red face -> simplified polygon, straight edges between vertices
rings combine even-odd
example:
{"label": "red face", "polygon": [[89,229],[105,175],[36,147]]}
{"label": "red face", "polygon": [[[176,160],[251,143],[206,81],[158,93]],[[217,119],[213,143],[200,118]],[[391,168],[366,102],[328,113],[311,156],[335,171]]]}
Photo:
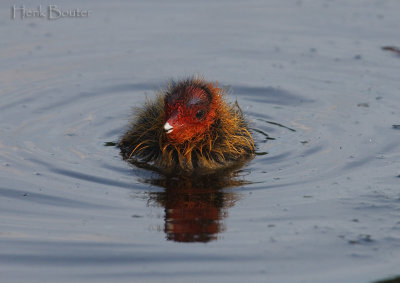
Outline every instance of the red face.
{"label": "red face", "polygon": [[164,130],[170,140],[174,142],[179,143],[199,137],[209,129],[210,125],[214,122],[215,112],[212,101],[212,96],[203,89],[195,86],[186,86],[188,87],[181,88],[167,95],[165,99],[165,121]]}

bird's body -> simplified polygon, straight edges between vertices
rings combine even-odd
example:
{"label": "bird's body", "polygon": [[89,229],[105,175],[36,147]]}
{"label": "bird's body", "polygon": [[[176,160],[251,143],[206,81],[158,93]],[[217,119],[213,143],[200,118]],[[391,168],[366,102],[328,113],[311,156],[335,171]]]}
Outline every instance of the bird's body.
{"label": "bird's body", "polygon": [[224,92],[216,86],[201,79],[193,78],[182,81],[170,83],[168,89],[159,93],[155,101],[147,101],[143,108],[137,110],[129,129],[119,143],[123,157],[138,163],[147,165],[165,173],[188,172],[207,172],[231,167],[250,158],[254,155],[254,143],[246,121],[241,110],[237,104],[228,104],[224,99]]}

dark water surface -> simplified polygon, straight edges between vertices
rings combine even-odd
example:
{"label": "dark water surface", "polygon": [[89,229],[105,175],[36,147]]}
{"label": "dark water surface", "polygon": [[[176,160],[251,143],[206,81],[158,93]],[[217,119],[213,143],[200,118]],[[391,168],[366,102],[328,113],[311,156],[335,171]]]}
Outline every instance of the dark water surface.
{"label": "dark water surface", "polygon": [[[205,1],[199,2],[177,1],[84,1],[23,1],[19,2],[3,1],[0,5],[0,238],[0,277],[2,282],[110,282],[199,282],[204,280],[227,282],[368,282],[397,277],[400,273],[400,130],[400,88],[399,79],[400,57],[383,46],[400,46],[400,3],[396,1],[374,1],[352,2],[335,0],[331,1]],[[231,89],[228,100],[238,102],[252,124],[259,154],[245,166],[231,173],[197,179],[169,179],[124,162],[113,144],[125,132],[133,107],[140,105],[171,78],[179,78],[198,73]],[[56,4],[61,9],[88,9],[92,11],[88,18],[65,18],[52,21],[44,18],[9,19],[12,5],[24,5],[27,10]]]}

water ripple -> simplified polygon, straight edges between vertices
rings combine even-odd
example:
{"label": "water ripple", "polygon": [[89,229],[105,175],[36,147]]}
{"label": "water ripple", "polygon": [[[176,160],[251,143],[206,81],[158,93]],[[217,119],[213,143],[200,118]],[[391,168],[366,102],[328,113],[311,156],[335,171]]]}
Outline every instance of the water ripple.
{"label": "water ripple", "polygon": [[0,196],[2,197],[19,199],[20,200],[24,200],[29,202],[33,202],[41,204],[57,206],[65,207],[80,208],[110,208],[110,207],[102,205],[90,203],[91,202],[85,202],[77,200],[61,197],[57,197],[39,193],[27,192],[22,190],[14,189],[9,189],[0,187]]}

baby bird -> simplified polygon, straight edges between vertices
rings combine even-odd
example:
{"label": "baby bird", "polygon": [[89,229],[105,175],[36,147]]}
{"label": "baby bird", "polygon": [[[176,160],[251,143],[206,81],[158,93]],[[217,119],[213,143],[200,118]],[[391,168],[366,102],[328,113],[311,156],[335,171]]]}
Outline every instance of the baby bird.
{"label": "baby bird", "polygon": [[233,104],[227,103],[224,99],[225,92],[219,87],[200,78],[191,78],[177,82],[171,81],[166,90],[159,92],[155,101],[147,101],[145,105],[137,111],[129,129],[119,142],[122,156],[138,165],[151,168],[167,174],[176,173],[199,173],[234,167],[253,157],[255,151],[254,142],[243,114],[237,103]]}

